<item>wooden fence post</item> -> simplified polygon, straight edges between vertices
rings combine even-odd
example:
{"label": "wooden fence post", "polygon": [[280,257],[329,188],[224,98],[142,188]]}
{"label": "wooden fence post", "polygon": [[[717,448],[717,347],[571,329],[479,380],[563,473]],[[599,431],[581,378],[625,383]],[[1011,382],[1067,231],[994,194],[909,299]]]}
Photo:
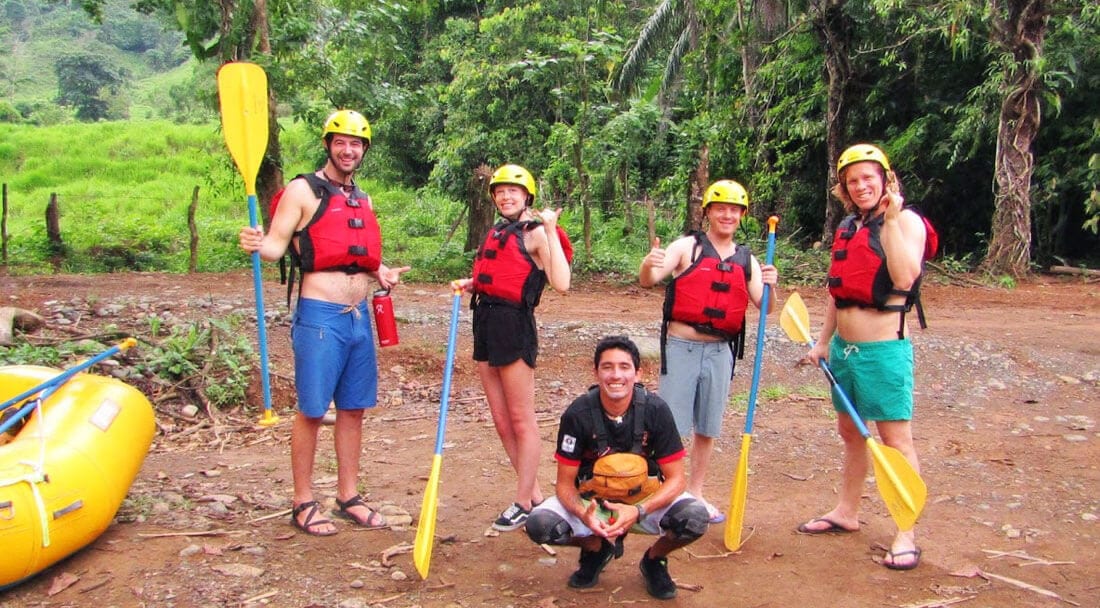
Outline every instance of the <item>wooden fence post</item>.
{"label": "wooden fence post", "polygon": [[0,206],[0,262],[6,268],[8,264],[8,234],[7,229],[8,207],[8,184],[2,183],[2,194]]}
{"label": "wooden fence post", "polygon": [[200,187],[196,185],[193,190],[192,199],[188,209],[187,221],[190,234],[190,244],[189,273],[194,274],[197,270],[197,252],[199,240],[198,232],[195,222],[195,217],[199,196],[199,191]]}
{"label": "wooden fence post", "polygon": [[60,272],[61,264],[64,253],[64,244],[62,240],[59,219],[59,210],[56,192],[52,192],[50,197],[46,212],[46,226],[48,242],[48,246],[51,256],[51,262],[55,273]]}

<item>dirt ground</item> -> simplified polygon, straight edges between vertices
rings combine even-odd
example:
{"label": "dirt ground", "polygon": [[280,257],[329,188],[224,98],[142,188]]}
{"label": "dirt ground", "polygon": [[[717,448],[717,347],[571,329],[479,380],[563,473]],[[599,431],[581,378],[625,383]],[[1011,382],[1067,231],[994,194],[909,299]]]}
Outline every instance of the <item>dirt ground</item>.
{"label": "dirt ground", "polygon": [[[670,572],[682,588],[671,606],[1015,606],[1100,606],[1100,428],[1100,284],[1073,278],[1039,277],[1008,291],[979,287],[964,278],[929,282],[924,297],[930,328],[915,335],[918,395],[914,431],[929,494],[917,531],[924,558],[916,571],[893,572],[878,564],[893,527],[872,480],[867,481],[861,532],[842,536],[796,535],[795,525],[832,507],[839,478],[840,446],[821,371],[794,365],[804,351],[769,322],[753,435],[743,548],[733,554],[724,550],[722,523],[670,560]],[[394,528],[360,532],[339,521],[340,533],[327,539],[304,536],[288,524],[291,489],[288,448],[293,376],[285,314],[273,315],[268,329],[278,426],[258,427],[258,391],[246,408],[188,419],[169,403],[158,404],[159,433],[115,523],[91,546],[0,596],[0,606],[96,606],[555,607],[661,603],[647,595],[636,565],[650,539],[631,534],[625,557],[610,564],[595,589],[569,590],[565,580],[576,567],[576,549],[558,548],[554,556],[530,542],[522,532],[489,534],[489,523],[510,500],[514,477],[490,420],[470,358],[469,311],[463,305],[454,384],[446,433],[435,548],[428,580],[421,580],[411,562],[416,520],[432,461],[451,296],[443,285],[405,285],[394,291],[402,344],[380,350],[381,402],[365,421],[361,488],[371,504],[388,508]],[[253,307],[248,273],[220,275],[0,276],[0,305],[21,306],[53,319],[68,315],[70,335],[112,322],[141,334],[151,313],[186,319]],[[566,295],[547,294],[538,312],[542,345],[537,374],[537,408],[543,440],[542,491],[551,493],[557,415],[591,382],[591,350],[598,336],[626,332],[655,354],[661,292],[622,284],[587,281]],[[750,313],[748,358],[739,366],[725,425],[707,484],[708,499],[726,509],[743,430],[757,319]],[[336,486],[330,427],[323,428],[315,478],[317,492],[331,508]],[[285,311],[283,288],[271,280],[264,287],[269,310]],[[821,289],[803,288],[816,329],[824,307]],[[656,364],[649,359],[646,378],[655,389]],[[108,314],[71,314],[106,307]]]}

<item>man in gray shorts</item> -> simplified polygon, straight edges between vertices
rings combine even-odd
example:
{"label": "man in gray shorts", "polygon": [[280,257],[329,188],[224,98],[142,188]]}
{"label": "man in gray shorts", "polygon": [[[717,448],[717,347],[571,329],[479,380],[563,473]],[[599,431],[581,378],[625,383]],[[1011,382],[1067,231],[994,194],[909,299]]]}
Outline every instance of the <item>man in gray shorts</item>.
{"label": "man in gray shorts", "polygon": [[[692,436],[690,473],[687,490],[706,504],[711,523],[721,523],[726,517],[703,497],[703,488],[714,441],[720,434],[734,367],[735,350],[743,353],[745,312],[750,301],[759,309],[765,284],[775,287],[779,276],[774,266],[760,264],[747,247],[734,242],[735,233],[748,210],[749,196],[740,184],[731,180],[719,180],[707,189],[702,203],[705,232],[693,232],[675,241],[666,249],[662,249],[658,238],[642,262],[638,280],[643,287],[652,287],[671,275],[665,295],[661,342],[661,374],[659,378],[659,393],[668,403],[674,415],[677,428],[683,437]],[[772,298],[769,309],[774,309],[776,299]]]}

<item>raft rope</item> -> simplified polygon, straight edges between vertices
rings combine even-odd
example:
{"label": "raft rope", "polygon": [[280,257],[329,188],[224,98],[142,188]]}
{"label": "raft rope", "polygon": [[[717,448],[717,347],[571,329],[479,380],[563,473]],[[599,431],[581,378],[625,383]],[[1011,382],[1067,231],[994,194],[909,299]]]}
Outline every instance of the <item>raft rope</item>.
{"label": "raft rope", "polygon": [[[48,480],[44,470],[46,451],[45,433],[39,431],[39,458],[37,463],[25,461],[17,463],[28,467],[32,470],[23,476],[6,479],[0,479],[0,487],[24,483],[29,483],[39,514],[39,521],[41,525],[42,539],[42,547],[50,546],[49,522],[48,515],[38,484],[44,483]],[[39,420],[43,420],[42,403],[44,397],[40,396],[35,400],[35,409]]]}

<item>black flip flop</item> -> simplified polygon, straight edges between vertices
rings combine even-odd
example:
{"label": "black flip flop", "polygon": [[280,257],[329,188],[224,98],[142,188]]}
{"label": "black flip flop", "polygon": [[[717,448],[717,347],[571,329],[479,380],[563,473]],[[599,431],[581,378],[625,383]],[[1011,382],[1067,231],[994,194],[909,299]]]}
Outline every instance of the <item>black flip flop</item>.
{"label": "black flip flop", "polygon": [[[901,551],[896,553],[888,550],[886,555],[891,559],[891,563],[884,560],[881,562],[886,568],[894,570],[910,570],[914,569],[919,565],[921,557],[921,549],[915,548],[912,550]],[[914,560],[906,564],[897,564],[895,560],[899,557],[909,555],[914,556]]]}
{"label": "black flip flop", "polygon": [[[832,520],[824,517],[817,517],[805,523],[801,524],[797,527],[797,532],[803,534],[811,535],[828,534],[846,534],[858,531],[858,529],[851,529],[844,527]],[[829,523],[829,527],[820,529],[810,528],[807,526],[819,522]]]}

